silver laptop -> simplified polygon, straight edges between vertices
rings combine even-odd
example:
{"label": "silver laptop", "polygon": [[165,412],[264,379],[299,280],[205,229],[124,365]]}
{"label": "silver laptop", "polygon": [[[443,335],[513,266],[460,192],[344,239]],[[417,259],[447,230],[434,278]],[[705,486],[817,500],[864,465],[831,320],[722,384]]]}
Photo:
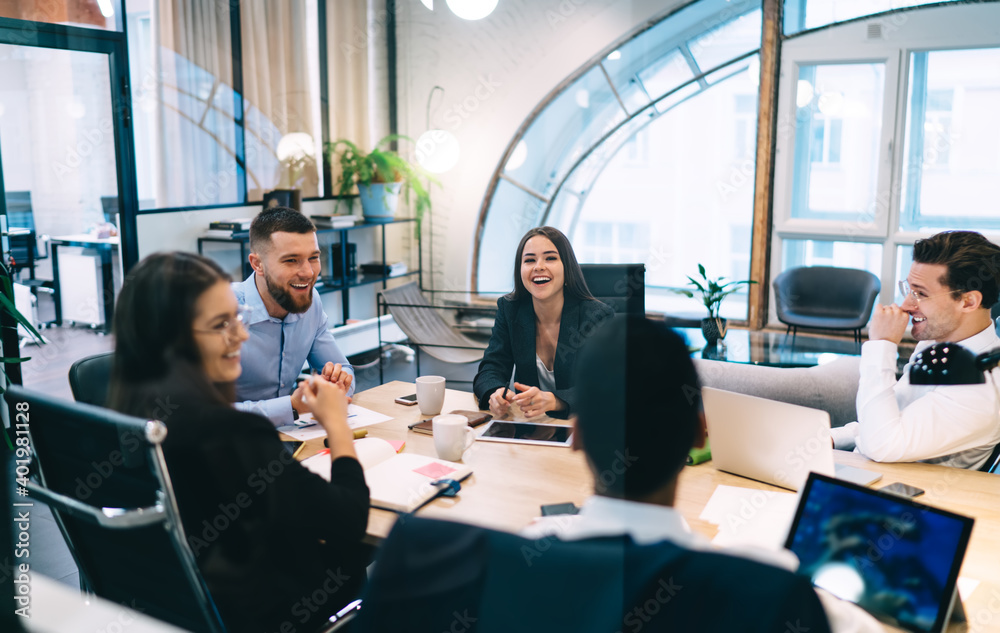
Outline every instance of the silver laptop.
{"label": "silver laptop", "polygon": [[713,465],[716,469],[796,491],[804,485],[810,471],[868,486],[881,478],[880,474],[834,463],[829,414],[824,411],[703,386],[702,393]]}

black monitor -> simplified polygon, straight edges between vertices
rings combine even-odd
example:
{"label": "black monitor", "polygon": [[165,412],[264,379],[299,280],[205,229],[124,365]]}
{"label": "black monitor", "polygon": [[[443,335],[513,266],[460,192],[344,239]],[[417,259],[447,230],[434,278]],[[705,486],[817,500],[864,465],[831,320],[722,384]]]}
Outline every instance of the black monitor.
{"label": "black monitor", "polygon": [[8,227],[14,227],[35,230],[35,225],[34,221],[30,191],[5,191],[6,211],[8,222]]}
{"label": "black monitor", "polygon": [[119,212],[117,196],[102,196],[101,200],[105,222],[112,224],[117,225],[117,216]]}

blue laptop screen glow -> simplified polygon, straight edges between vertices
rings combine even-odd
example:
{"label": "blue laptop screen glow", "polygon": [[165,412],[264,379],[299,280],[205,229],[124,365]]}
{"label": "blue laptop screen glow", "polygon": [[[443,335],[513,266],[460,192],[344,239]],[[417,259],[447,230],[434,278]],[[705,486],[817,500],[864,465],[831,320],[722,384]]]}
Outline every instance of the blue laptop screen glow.
{"label": "blue laptop screen glow", "polygon": [[913,631],[938,631],[947,613],[971,528],[971,520],[911,502],[836,482],[814,474],[805,497],[801,501],[787,546],[800,558],[799,573],[810,577],[814,584],[858,605],[891,624]]}

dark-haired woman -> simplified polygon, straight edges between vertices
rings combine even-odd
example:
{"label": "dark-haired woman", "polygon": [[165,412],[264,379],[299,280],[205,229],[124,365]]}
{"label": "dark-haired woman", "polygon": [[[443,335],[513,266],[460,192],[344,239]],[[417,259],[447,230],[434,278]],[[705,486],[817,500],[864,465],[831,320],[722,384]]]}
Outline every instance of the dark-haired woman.
{"label": "dark-haired woman", "polygon": [[[527,232],[519,243],[514,268],[514,290],[498,300],[497,315],[490,342],[475,378],[473,388],[481,409],[488,409],[497,417],[506,414],[511,403],[517,403],[527,418],[536,417],[544,414],[565,419],[572,411],[574,400],[573,379],[577,354],[587,336],[613,315],[613,310],[591,296],[569,241],[563,233],[553,227],[538,227]],[[508,389],[512,373],[514,378],[512,388]]]}
{"label": "dark-haired woman", "polygon": [[365,577],[367,547],[361,544],[366,528],[370,498],[347,421],[346,395],[340,385],[317,378],[304,389],[313,414],[326,431],[331,461],[329,482],[305,469],[292,458],[267,418],[233,409],[234,382],[241,372],[240,348],[248,336],[227,275],[212,260],[186,253],[157,253],[145,259],[131,271],[123,287],[114,316],[115,349],[110,398],[112,408],[133,415],[163,420],[168,430],[163,449],[188,542],[228,629],[236,631],[312,630],[323,624],[332,613],[355,597]]}

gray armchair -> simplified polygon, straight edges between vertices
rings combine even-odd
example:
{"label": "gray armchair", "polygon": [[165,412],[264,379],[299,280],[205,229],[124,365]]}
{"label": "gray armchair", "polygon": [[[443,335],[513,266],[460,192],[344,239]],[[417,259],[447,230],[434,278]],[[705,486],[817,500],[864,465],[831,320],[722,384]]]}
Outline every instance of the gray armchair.
{"label": "gray armchair", "polygon": [[832,330],[853,330],[856,343],[861,343],[861,329],[869,322],[875,301],[881,289],[880,281],[876,276],[864,270],[832,267],[817,266],[792,268],[781,273],[773,281],[778,319],[788,326],[788,331],[795,335],[798,328]]}

